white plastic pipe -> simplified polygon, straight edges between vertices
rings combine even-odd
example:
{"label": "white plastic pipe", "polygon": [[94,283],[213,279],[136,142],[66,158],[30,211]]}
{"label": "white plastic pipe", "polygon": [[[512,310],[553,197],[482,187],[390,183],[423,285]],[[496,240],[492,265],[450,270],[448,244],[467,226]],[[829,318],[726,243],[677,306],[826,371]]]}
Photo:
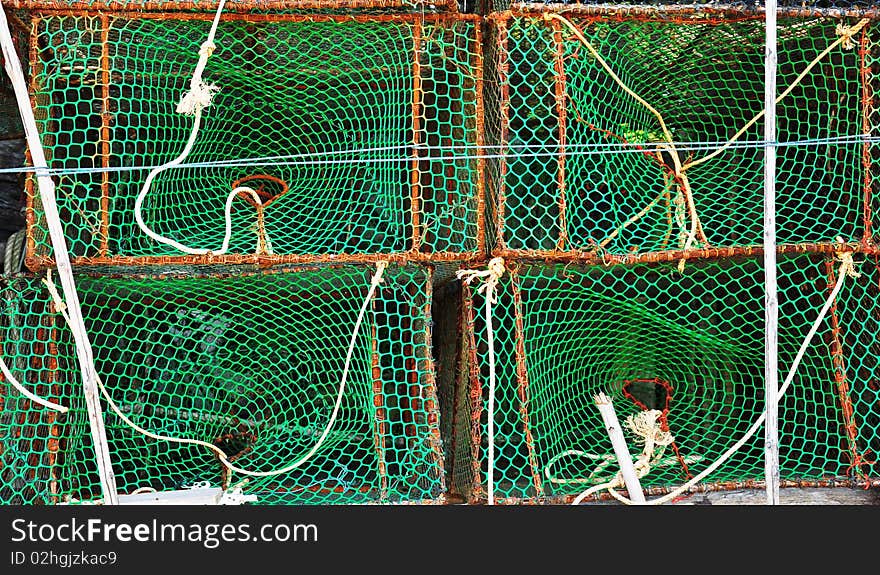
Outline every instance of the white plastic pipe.
{"label": "white plastic pipe", "polygon": [[615,453],[623,479],[631,500],[636,504],[645,504],[646,500],[637,475],[620,425],[611,400],[605,394],[600,392],[594,399],[604,423]]}
{"label": "white plastic pipe", "polygon": [[13,86],[37,180],[38,188],[52,244],[56,265],[61,281],[69,312],[76,353],[83,379],[84,392],[102,494],[106,505],[114,505],[119,502],[110,459],[109,450],[98,393],[97,376],[93,363],[93,352],[86,332],[65,239],[56,202],[54,181],[48,174],[48,166],[30,101],[21,63],[16,52],[3,7],[0,0],[0,45],[4,57],[5,67]]}
{"label": "white plastic pipe", "polygon": [[776,0],[767,0],[765,4],[765,125],[764,129],[765,151],[763,244],[764,248],[765,289],[765,411],[767,415],[765,425],[765,482],[768,505],[778,505],[780,476],[779,465],[778,400],[779,383],[778,378],[778,305],[776,261],[775,188],[776,154],[776,105],[777,41]]}

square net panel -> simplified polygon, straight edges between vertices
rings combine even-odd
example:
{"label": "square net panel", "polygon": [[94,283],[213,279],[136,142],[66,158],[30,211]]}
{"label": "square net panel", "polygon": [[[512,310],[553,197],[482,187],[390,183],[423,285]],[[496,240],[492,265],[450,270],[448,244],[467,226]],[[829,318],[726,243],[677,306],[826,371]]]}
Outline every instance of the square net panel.
{"label": "square net panel", "polygon": [[[203,79],[220,87],[204,113],[191,150],[181,166],[157,172],[149,188],[144,187],[151,169],[179,158],[193,132],[195,118],[175,112],[179,99],[188,90],[200,47],[207,38],[211,15],[142,13],[137,17],[82,15],[35,15],[32,41],[38,46],[32,91],[51,168],[58,170],[56,195],[74,263],[131,264],[166,263],[173,259],[189,263],[296,263],[320,260],[441,259],[473,257],[482,250],[482,163],[469,150],[480,143],[480,31],[472,16],[398,15],[372,16],[223,15]],[[40,203],[31,186],[29,268],[51,265],[50,243]],[[214,256],[191,255],[149,237],[144,228],[194,250],[210,250]],[[242,193],[227,201],[234,187],[249,186],[260,197]],[[134,216],[137,197],[141,197],[142,226]],[[228,251],[221,252],[228,234]]]}
{"label": "square net panel", "polygon": [[[256,495],[258,504],[313,504],[441,502],[445,490],[430,335],[430,270],[414,267],[390,266],[367,309],[353,346],[345,388],[339,392],[353,329],[370,286],[371,265],[228,276],[106,277],[77,276],[78,288],[100,378],[118,410],[132,422],[126,422],[101,398],[117,490],[122,494],[147,491],[167,492],[205,484],[229,489],[248,479],[243,493]],[[34,305],[49,298],[35,278],[17,300],[30,302],[20,315],[19,324],[56,323],[52,335],[60,373],[16,364],[18,375],[71,382],[58,397],[72,409],[49,426],[47,410],[31,410],[13,395],[6,394],[4,429],[8,434],[23,417],[42,441],[55,436],[58,455],[38,442],[15,437],[5,440],[6,452],[22,461],[8,470],[10,485],[28,479],[33,493],[50,493],[66,500],[92,500],[101,496],[71,335],[61,318]],[[149,438],[131,424],[158,436],[204,441],[221,449],[238,470],[230,471],[207,446]],[[19,329],[14,337],[35,342],[37,334]],[[268,473],[304,461],[281,474],[250,476],[243,472]],[[49,489],[46,476],[49,471],[57,485]],[[32,351],[20,346],[19,358]]]}
{"label": "square net panel", "polygon": [[[63,429],[73,421],[80,425],[86,424],[86,413],[64,415],[34,403],[0,374],[0,505],[42,505],[60,502],[66,488],[62,478],[65,461]],[[5,276],[0,280],[2,288],[2,316],[0,320],[0,349],[3,361],[18,382],[33,393],[50,401],[65,403],[69,400],[72,388],[64,377],[70,367],[59,350],[60,331],[55,325],[56,315],[51,303],[44,298],[39,285],[32,278]]]}
{"label": "square net panel", "polygon": [[[544,257],[562,253],[622,256],[652,252],[752,246],[762,243],[765,26],[761,15],[714,13],[610,14],[597,9],[595,13],[520,12],[496,14],[487,48],[487,140],[501,157],[489,163],[490,237],[497,255]],[[868,237],[864,207],[870,195],[873,145],[865,136],[873,136],[872,24],[855,19],[779,17],[778,68],[776,207],[778,243],[828,243],[839,235],[849,242]]]}
{"label": "square net panel", "polygon": [[[735,258],[690,262],[681,274],[674,262],[607,267],[552,264],[511,265],[500,284],[492,315],[495,343],[495,501],[567,503],[590,486],[612,480],[619,468],[594,398],[601,391],[612,399],[619,421],[649,409],[660,410],[659,422],[675,439],[658,456],[641,482],[647,493],[664,494],[700,473],[743,437],[762,412],[764,403],[764,309],[763,266],[760,258]],[[862,277],[848,279],[805,354],[790,387],[780,401],[780,469],[783,485],[846,486],[876,484],[879,470],[873,458],[880,446],[880,393],[877,386],[878,266],[873,257],[856,265]],[[458,392],[456,469],[450,475],[450,494],[476,502],[485,501],[488,464],[488,350],[483,296],[465,287],[465,314],[470,349],[464,350],[479,366],[464,373]],[[830,294],[839,265],[830,255],[783,255],[779,262],[779,364],[782,383],[805,337]],[[757,487],[764,477],[763,433],[757,433],[694,489],[707,490]],[[635,462],[644,447],[625,429],[629,449]]]}

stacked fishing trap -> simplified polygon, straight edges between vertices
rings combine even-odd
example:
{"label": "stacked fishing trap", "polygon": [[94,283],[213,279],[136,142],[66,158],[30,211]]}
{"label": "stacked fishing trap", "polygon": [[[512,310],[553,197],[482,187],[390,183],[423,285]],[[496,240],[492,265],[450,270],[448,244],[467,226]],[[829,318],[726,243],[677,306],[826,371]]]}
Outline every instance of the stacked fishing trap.
{"label": "stacked fishing trap", "polygon": [[23,49],[41,141],[55,176],[57,204],[100,386],[105,469],[77,367],[76,346],[61,311],[54,280],[44,281],[57,261],[51,219],[35,179],[28,180],[27,276],[7,278],[2,354],[16,377],[39,394],[71,408],[63,415],[32,403],[10,386],[4,386],[2,500],[16,503],[104,502],[112,483],[122,502],[156,500],[194,488],[214,487],[265,504],[443,502],[445,486],[431,343],[432,292],[438,267],[482,257],[483,165],[467,151],[481,144],[481,32],[478,17],[459,13],[455,5],[427,8],[404,2],[336,2],[131,2],[100,4],[21,2],[15,19],[30,36]]}
{"label": "stacked fishing trap", "polygon": [[[488,240],[497,269],[463,286],[458,379],[447,391],[447,468],[450,493],[468,502],[575,502],[625,493],[617,454],[597,403],[612,402],[643,490],[667,502],[693,491],[764,487],[765,443],[760,428],[765,407],[765,267],[763,262],[765,27],[761,6],[571,6],[512,5],[490,14],[485,55],[486,142],[497,155],[487,162]],[[783,486],[876,486],[880,422],[877,404],[877,257],[873,236],[876,55],[870,9],[805,7],[781,5],[778,12],[775,185],[778,294],[779,382],[789,382],[779,400],[779,470]]]}
{"label": "stacked fishing trap", "polygon": [[[266,504],[411,503],[564,503],[625,492],[615,451],[595,400],[602,393],[613,402],[646,493],[670,494],[690,480],[690,491],[763,486],[764,441],[752,428],[765,409],[764,122],[765,25],[761,5],[423,3],[409,0],[125,1],[6,0],[9,18],[58,209],[32,167],[27,182],[25,273],[3,277],[2,357],[9,370],[0,389],[0,502],[31,504],[145,502],[216,488],[220,501]],[[873,456],[880,448],[880,387],[877,376],[880,270],[873,234],[877,47],[871,6],[804,7],[800,2],[779,7],[775,167],[780,382],[797,365],[779,408],[780,471],[784,485],[870,487],[880,484]],[[69,256],[78,302],[72,301],[64,264]],[[21,390],[65,407],[64,412],[40,404]]]}

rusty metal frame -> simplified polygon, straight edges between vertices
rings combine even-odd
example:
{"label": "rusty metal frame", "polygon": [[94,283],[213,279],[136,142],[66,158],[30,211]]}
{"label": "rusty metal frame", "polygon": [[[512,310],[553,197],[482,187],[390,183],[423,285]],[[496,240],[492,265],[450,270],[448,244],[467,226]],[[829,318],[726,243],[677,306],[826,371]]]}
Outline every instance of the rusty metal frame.
{"label": "rusty metal frame", "polygon": [[[870,115],[873,109],[874,97],[871,81],[871,72],[870,67],[867,63],[867,56],[869,49],[869,41],[868,32],[871,22],[861,29],[858,55],[859,59],[861,90],[862,96],[861,100],[862,112],[862,134],[870,137],[872,130]],[[872,167],[872,144],[868,141],[864,141],[862,151],[862,163],[864,172],[863,183],[863,197],[864,203],[863,210],[864,234],[862,240],[864,245],[869,246],[873,244],[872,213],[872,186],[873,182]]]}
{"label": "rusty metal frame", "polygon": [[[419,266],[424,272],[424,278],[409,282],[406,287],[408,296],[419,296],[425,299],[424,305],[408,307],[409,314],[401,317],[401,326],[409,335],[402,339],[405,380],[394,383],[407,391],[401,397],[403,437],[409,442],[421,438],[430,449],[432,458],[430,464],[434,466],[441,491],[436,499],[420,500],[418,504],[444,504],[447,489],[444,468],[444,459],[439,422],[439,401],[436,394],[435,361],[432,354],[431,323],[433,282],[434,271],[432,265]],[[376,458],[379,486],[375,493],[379,499],[374,503],[389,503],[390,484],[386,454],[388,449],[387,438],[391,426],[384,390],[377,325],[373,323],[369,332],[369,394],[376,412],[370,423],[372,438],[372,451]],[[267,269],[241,272],[213,273],[208,271],[195,275],[187,275],[186,279],[219,279],[268,276],[282,274],[291,274],[360,267],[341,263],[326,267],[308,266],[285,269]],[[167,278],[167,274],[126,273],[120,268],[114,268],[111,273],[83,272],[83,276],[95,279],[150,279],[158,281]],[[345,492],[341,486],[320,484],[300,489],[325,494]],[[56,350],[50,349],[53,363],[48,375],[51,385],[57,371]],[[308,297],[335,298],[342,294],[314,294]],[[370,494],[375,489],[364,485],[355,491]],[[416,412],[423,413],[426,419],[422,421],[414,417]],[[279,487],[274,492],[283,494],[292,492]],[[418,427],[425,425],[429,432],[420,434]],[[56,331],[54,315],[50,320],[52,330]],[[376,311],[376,297],[369,308]],[[392,503],[413,504],[412,500]],[[50,412],[51,421],[55,419],[55,412]],[[57,430],[51,436],[62,437]],[[45,371],[34,365],[41,374]],[[0,394],[0,411],[3,398]],[[144,300],[152,304],[155,300]],[[47,398],[53,395],[43,393]],[[420,322],[423,328],[417,329]]]}
{"label": "rusty metal frame", "polygon": [[507,249],[504,233],[505,229],[505,221],[508,165],[507,167],[507,147],[509,139],[509,117],[510,97],[508,76],[509,72],[509,59],[507,19],[500,19],[496,22],[497,34],[496,44],[498,84],[500,88],[500,129],[499,142],[502,152],[502,156],[499,160],[499,171],[496,183],[497,187],[495,203],[495,243],[492,247],[493,252],[498,249],[503,251]]}
{"label": "rusty metal frame", "polygon": [[[503,156],[499,161],[500,174],[493,190],[486,192],[494,194],[497,208],[495,216],[495,244],[490,248],[491,255],[511,260],[561,262],[604,265],[669,262],[677,260],[759,256],[764,253],[760,244],[737,246],[711,247],[687,251],[675,250],[621,254],[611,254],[599,247],[583,250],[571,249],[568,239],[567,207],[565,189],[565,169],[567,116],[565,103],[567,78],[565,74],[562,32],[558,20],[544,23],[554,32],[554,68],[559,148],[557,163],[557,201],[560,227],[555,249],[514,249],[507,246],[506,235],[507,162]],[[501,137],[498,143],[503,151],[508,139],[510,94],[507,36],[508,22],[516,18],[542,18],[544,13],[559,13],[578,18],[584,22],[664,22],[697,25],[763,20],[763,10],[745,11],[731,7],[693,7],[677,5],[661,6],[629,6],[611,9],[602,5],[548,5],[532,3],[517,3],[509,10],[491,13],[486,17],[498,33],[497,49],[498,76],[496,80],[500,86]],[[860,246],[851,245],[852,250],[873,255],[871,188],[873,183],[871,152],[872,142],[864,142],[862,151],[863,179],[863,219],[865,230]],[[866,60],[869,24],[860,33],[859,63],[862,110],[862,132],[868,136],[871,132],[869,113],[874,100],[870,82],[871,70]],[[861,11],[850,11],[833,9],[779,8],[778,16],[840,18],[846,16],[880,18],[880,8]],[[840,248],[834,244],[802,243],[781,245],[776,253],[831,253]]]}
{"label": "rusty metal frame", "polygon": [[[55,0],[7,0],[6,5],[11,8],[18,9],[38,10],[55,9],[61,6],[73,10],[112,11],[140,11],[159,12],[182,11],[216,11],[219,0],[97,0],[93,2],[86,0],[59,1]],[[289,10],[328,10],[403,9],[409,8],[415,11],[421,4],[404,0],[229,0],[224,7],[224,12],[242,13],[254,10],[276,11]],[[456,0],[439,0],[435,5],[448,12],[458,12],[458,6]]]}
{"label": "rusty metal frame", "polygon": [[[388,430],[388,424],[386,414],[384,387],[379,356],[379,349],[377,335],[377,326],[373,324],[370,331],[371,343],[371,369],[373,404],[375,410],[374,425],[374,446],[377,464],[380,487],[380,499],[384,501],[388,496],[389,482],[385,455],[386,451],[385,437]],[[376,307],[376,300],[371,301],[371,308],[375,313]]]}
{"label": "rusty metal frame", "polygon": [[514,273],[511,277],[511,287],[513,295],[515,320],[515,346],[517,393],[520,404],[519,409],[520,419],[523,426],[523,432],[527,450],[532,482],[536,495],[543,495],[544,490],[540,472],[537,461],[537,457],[529,417],[529,381],[525,346],[524,319],[522,298],[519,275]]}
{"label": "rusty metal frame", "polygon": [[[667,20],[671,18],[686,18],[690,21],[702,17],[740,19],[764,19],[765,10],[761,6],[751,9],[730,5],[715,6],[675,4],[663,5],[575,4],[570,4],[527,2],[512,2],[509,10],[496,12],[490,16],[511,14],[520,15],[540,15],[546,12],[552,12],[574,16],[596,16],[625,19],[642,18],[653,18]],[[777,15],[781,17],[818,18],[837,18],[848,17],[873,18],[880,17],[880,8],[876,7],[858,9],[795,7],[777,7]]]}
{"label": "rusty metal frame", "polygon": [[565,250],[568,239],[567,208],[566,203],[566,186],[565,171],[567,128],[567,80],[564,63],[564,44],[561,23],[557,20],[553,20],[551,24],[555,46],[554,66],[555,70],[555,94],[558,122],[558,137],[557,180],[559,231],[556,248],[559,252]]}
{"label": "rusty metal frame", "polygon": [[[565,263],[575,263],[585,265],[632,265],[650,263],[669,263],[684,260],[708,260],[761,257],[764,252],[763,246],[759,245],[710,248],[624,254],[608,254],[596,250],[556,252],[517,250],[496,250],[495,255],[507,259],[525,261],[539,261]],[[842,251],[868,255],[880,255],[880,246],[867,246],[858,241],[842,244],[831,242],[816,243],[777,244],[776,254],[785,255],[812,254],[833,255]]]}
{"label": "rusty metal frame", "polygon": [[425,267],[427,275],[424,293],[426,299],[422,309],[424,346],[422,348],[422,356],[419,361],[424,363],[424,381],[418,391],[418,410],[426,415],[426,424],[428,431],[428,438],[442,492],[447,492],[447,484],[445,474],[445,462],[439,417],[440,407],[437,391],[435,370],[436,366],[431,350],[433,349],[431,324],[433,299],[433,269],[430,265]]}
{"label": "rusty metal frame", "polygon": [[[846,370],[846,363],[842,343],[843,339],[838,313],[838,301],[836,297],[829,310],[829,317],[831,326],[830,339],[830,350],[834,374],[834,381],[837,389],[841,418],[847,441],[848,453],[850,460],[850,470],[863,474],[862,466],[869,464],[859,447],[859,433]],[[827,291],[831,294],[836,283],[835,262],[833,258],[828,258],[825,262],[826,272],[828,280]]]}
{"label": "rusty metal frame", "polygon": [[[501,497],[494,500],[501,505],[548,505],[572,503],[577,494],[545,496],[538,478],[536,483],[536,456],[528,418],[528,382],[521,292],[517,266],[508,266],[511,279],[515,320],[516,368],[516,382],[520,404],[520,420],[523,424],[532,484],[538,495],[534,497]],[[483,400],[474,324],[474,308],[471,287],[465,283],[462,287],[463,299],[463,330],[467,349],[462,351],[470,358],[469,380],[471,388],[470,413],[455,416],[470,415],[471,421],[472,464],[475,472],[471,494],[464,494],[465,502],[475,504],[486,502],[482,494],[481,452],[482,426],[480,422]],[[859,470],[870,463],[858,449],[858,434],[843,358],[841,331],[837,317],[837,305],[835,301],[830,313],[833,340],[830,347],[837,391],[850,450],[851,469]],[[832,488],[880,488],[880,478],[873,478],[862,471],[861,479],[840,477],[821,479],[782,480],[779,486],[789,488],[827,487]],[[779,244],[777,251],[782,254],[815,254],[827,256],[827,288],[829,293],[835,282],[833,256],[840,252],[840,244]],[[691,488],[687,494],[748,489],[765,489],[764,480],[700,483]],[[746,251],[735,248],[724,250],[700,250],[704,260],[737,257],[745,257],[760,260],[764,248],[757,247]],[[848,250],[873,255],[880,253],[880,247],[867,247],[858,242],[846,245]],[[644,488],[645,494],[658,496],[668,494],[679,486],[656,486]],[[590,497],[589,501],[612,500],[611,496],[605,492]],[[674,446],[685,476],[691,477],[691,472]],[[600,266],[608,263],[571,260],[573,264]],[[679,257],[665,257],[662,261],[675,262]],[[565,263],[558,259],[551,259],[551,263]],[[655,258],[666,254],[649,254]],[[671,393],[667,398],[667,409],[671,398]],[[726,255],[733,250],[736,255]],[[527,263],[522,258],[518,263]]]}
{"label": "rusty metal frame", "polygon": [[479,502],[483,497],[483,484],[481,458],[482,444],[481,446],[482,430],[481,418],[483,409],[483,390],[481,382],[479,362],[475,334],[475,319],[472,293],[469,285],[462,285],[462,306],[463,320],[466,330],[466,344],[463,349],[468,367],[467,379],[470,411],[466,414],[469,418],[471,456],[470,461],[472,482],[468,493],[464,494],[468,502]]}
{"label": "rusty metal frame", "polygon": [[[190,255],[142,256],[109,255],[109,222],[110,184],[107,172],[103,174],[101,185],[101,244],[98,256],[72,257],[72,265],[80,266],[252,265],[266,267],[288,264],[369,263],[385,260],[402,263],[457,262],[479,260],[485,256],[485,220],[482,213],[485,203],[484,160],[479,160],[471,191],[478,212],[476,220],[476,247],[473,251],[427,252],[420,251],[420,162],[424,161],[417,149],[412,158],[411,205],[412,246],[403,251],[388,253],[236,254],[194,256]],[[225,21],[258,22],[302,22],[306,21],[359,22],[394,22],[413,25],[415,38],[413,50],[413,100],[412,105],[414,142],[418,144],[420,119],[422,110],[420,44],[421,27],[426,22],[441,25],[447,23],[474,22],[474,31],[468,34],[471,40],[479,41],[483,19],[480,15],[452,13],[438,14],[386,13],[373,15],[359,14],[318,14],[240,13],[234,11],[224,15]],[[36,105],[36,96],[39,92],[36,78],[40,65],[37,37],[39,23],[44,17],[60,16],[100,17],[103,25],[100,80],[102,91],[102,123],[99,150],[102,166],[110,167],[109,86],[109,63],[108,42],[110,17],[137,19],[211,21],[214,15],[209,13],[134,12],[130,10],[107,14],[93,9],[53,9],[42,9],[34,12],[30,31],[31,91],[32,105]],[[28,178],[26,185],[26,201],[27,243],[25,265],[32,271],[40,271],[55,264],[52,256],[39,253],[35,235],[37,199],[32,178]],[[474,126],[478,147],[482,146],[485,122],[482,95],[482,51],[478,50],[471,59],[480,67],[474,70],[477,86]]]}

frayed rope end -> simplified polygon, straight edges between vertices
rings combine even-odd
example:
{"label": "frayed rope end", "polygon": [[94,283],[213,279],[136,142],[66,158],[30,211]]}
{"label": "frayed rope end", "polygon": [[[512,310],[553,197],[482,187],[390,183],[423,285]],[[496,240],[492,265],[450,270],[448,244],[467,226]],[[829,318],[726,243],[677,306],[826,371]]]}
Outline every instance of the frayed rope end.
{"label": "frayed rope end", "polygon": [[214,95],[220,88],[215,85],[209,85],[199,81],[192,86],[189,92],[186,93],[177,105],[176,111],[181,114],[188,115],[193,115],[198,111],[207,107],[211,104]]}

